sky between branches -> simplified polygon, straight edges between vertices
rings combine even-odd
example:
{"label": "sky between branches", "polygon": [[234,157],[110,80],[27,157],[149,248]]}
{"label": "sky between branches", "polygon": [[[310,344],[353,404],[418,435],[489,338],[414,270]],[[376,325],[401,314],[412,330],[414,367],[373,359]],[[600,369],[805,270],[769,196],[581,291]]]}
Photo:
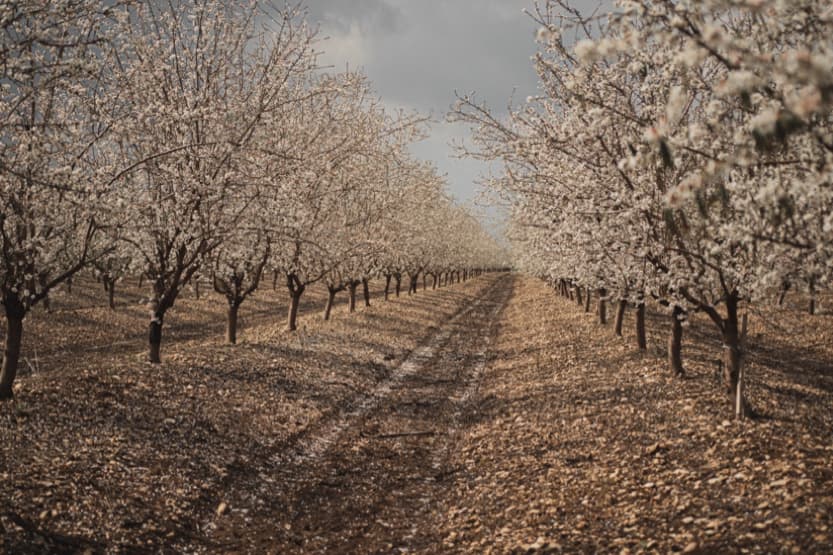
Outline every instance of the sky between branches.
{"label": "sky between branches", "polygon": [[[497,112],[505,111],[511,97],[520,102],[537,91],[537,81],[530,58],[536,50],[535,37],[537,26],[522,10],[532,8],[532,0],[307,0],[311,21],[320,22],[321,36],[330,38],[318,46],[325,51],[322,61],[338,70],[347,65],[364,70],[387,105],[415,109],[424,113],[431,113],[437,122],[433,124],[431,137],[413,147],[414,155],[435,162],[441,172],[447,174],[450,191],[459,202],[470,203],[478,196],[477,180],[489,167],[477,161],[456,159],[448,142],[466,137],[468,131],[464,126],[445,123],[444,118],[454,100],[455,89],[460,94],[474,92]],[[579,7],[599,4],[594,0],[578,2]],[[490,209],[488,220],[498,220],[497,213]]]}

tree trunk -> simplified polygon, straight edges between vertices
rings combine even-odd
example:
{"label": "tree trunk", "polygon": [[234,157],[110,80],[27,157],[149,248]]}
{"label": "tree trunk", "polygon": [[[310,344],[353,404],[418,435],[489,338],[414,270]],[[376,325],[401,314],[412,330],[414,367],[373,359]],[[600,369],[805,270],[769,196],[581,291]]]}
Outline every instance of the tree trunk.
{"label": "tree trunk", "polygon": [[385,276],[384,301],[388,301],[389,297],[389,292],[391,281],[392,275],[390,274],[386,274]]}
{"label": "tree trunk", "polygon": [[427,273],[423,273],[423,291],[426,291],[427,289]]}
{"label": "tree trunk", "polygon": [[432,290],[436,290],[438,286],[438,280],[436,272],[431,274],[432,282]]}
{"label": "tree trunk", "polygon": [[66,280],[66,290],[67,294],[71,295],[72,293],[72,284],[73,280],[71,276]]}
{"label": "tree trunk", "polygon": [[786,295],[791,285],[789,281],[784,281],[782,284],[780,293],[778,299],[778,305],[781,306],[783,305]]}
{"label": "tree trunk", "polygon": [[615,335],[622,338],[622,331],[624,315],[626,310],[627,305],[627,301],[624,299],[620,299],[618,302],[617,311],[615,317],[615,325],[614,327]]}
{"label": "tree trunk", "polygon": [[162,335],[163,315],[158,313],[155,313],[149,325],[149,352],[148,359],[150,363],[157,364],[161,363],[161,359],[160,355]]}
{"label": "tree trunk", "polygon": [[668,342],[668,358],[670,368],[674,375],[679,376],[684,376],[684,371],[682,361],[681,353],[683,330],[682,322],[679,318],[685,313],[681,307],[674,306],[671,317],[671,331]]}
{"label": "tree trunk", "polygon": [[323,320],[327,321],[330,319],[331,311],[333,307],[335,298],[337,292],[335,288],[328,286],[328,297],[323,316]]}
{"label": "tree trunk", "polygon": [[138,282],[138,288],[142,289],[144,278],[145,277],[143,273],[141,274],[140,274]]}
{"label": "tree trunk", "polygon": [[107,279],[108,283],[107,289],[108,293],[108,302],[110,310],[115,310],[114,294],[115,284],[115,279]]}
{"label": "tree trunk", "polygon": [[371,306],[370,300],[370,296],[368,279],[362,279],[363,295],[366,308]]}
{"label": "tree trunk", "polygon": [[237,332],[238,316],[239,304],[236,300],[229,303],[227,315],[226,339],[228,344],[236,344],[237,340]]}
{"label": "tree trunk", "polygon": [[741,341],[738,316],[738,299],[733,295],[726,299],[726,311],[727,315],[723,322],[723,359],[724,381],[727,385],[727,391],[731,398],[735,414],[739,419],[748,416],[750,412],[741,387],[742,355]]}
{"label": "tree trunk", "polygon": [[277,285],[279,276],[279,272],[278,270],[274,270],[272,287],[273,291],[277,291]]}
{"label": "tree trunk", "polygon": [[606,301],[605,297],[607,293],[606,289],[600,288],[598,291],[598,306],[597,308],[598,322],[604,326],[607,322],[606,305]]}
{"label": "tree trunk", "polygon": [[193,287],[195,295],[196,300],[200,300],[200,292],[199,281],[198,279],[194,279],[193,283]]}
{"label": "tree trunk", "polygon": [[401,288],[401,274],[398,273],[394,275],[395,283],[395,295],[397,298],[400,296]]}
{"label": "tree trunk", "polygon": [[16,377],[22,341],[24,309],[15,297],[14,301],[7,301],[6,308],[6,332],[3,361],[0,371],[0,400],[13,399],[13,385]]}
{"label": "tree trunk", "polygon": [[303,286],[296,289],[290,293],[290,303],[288,311],[287,326],[287,331],[297,331],[297,316],[301,297],[304,290]]}
{"label": "tree trunk", "polygon": [[591,307],[591,299],[592,297],[590,288],[588,287],[586,290],[584,309],[585,314],[586,313],[590,313]]}
{"label": "tree trunk", "polygon": [[417,292],[417,287],[419,274],[415,274],[410,276],[409,291],[409,295],[412,294],[416,294]]}
{"label": "tree trunk", "polygon": [[582,291],[580,287],[575,287],[575,293],[577,305],[582,306],[584,303],[583,298]]}
{"label": "tree trunk", "polygon": [[640,351],[647,351],[647,345],[645,323],[645,303],[641,298],[637,306],[635,328],[636,326],[636,334],[637,344]]}
{"label": "tree trunk", "polygon": [[355,312],[356,300],[356,291],[358,283],[354,281],[351,281],[348,286],[348,299],[349,304],[348,309],[349,313]]}
{"label": "tree trunk", "polygon": [[809,293],[810,297],[809,301],[808,310],[809,315],[815,315],[816,311],[816,298],[815,281],[810,279],[809,284]]}

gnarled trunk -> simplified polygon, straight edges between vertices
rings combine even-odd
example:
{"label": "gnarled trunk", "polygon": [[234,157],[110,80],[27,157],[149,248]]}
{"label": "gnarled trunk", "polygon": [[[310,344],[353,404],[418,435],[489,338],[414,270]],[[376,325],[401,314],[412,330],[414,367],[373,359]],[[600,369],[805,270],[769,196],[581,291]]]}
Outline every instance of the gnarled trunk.
{"label": "gnarled trunk", "polygon": [[395,295],[397,298],[400,296],[401,288],[401,279],[402,277],[400,273],[396,273],[395,275],[394,273],[395,285]]}
{"label": "gnarled trunk", "polygon": [[684,376],[684,371],[682,361],[681,353],[683,330],[681,318],[685,312],[681,307],[675,306],[672,311],[671,320],[671,330],[668,342],[668,359],[670,368],[673,374],[677,376]]}
{"label": "gnarled trunk", "polygon": [[606,302],[605,298],[607,293],[606,289],[600,288],[598,291],[598,306],[597,308],[598,322],[603,325],[607,323]]}
{"label": "gnarled trunk", "polygon": [[627,305],[627,301],[624,299],[619,299],[617,307],[617,311],[615,316],[615,320],[614,331],[616,336],[621,337],[622,335],[623,320]]}
{"label": "gnarled trunk", "polygon": [[413,274],[408,277],[410,277],[409,288],[409,295],[411,294],[415,294],[417,293],[417,289],[419,273],[415,274]]}
{"label": "gnarled trunk", "polygon": [[16,297],[7,297],[4,302],[6,318],[6,333],[2,366],[0,370],[0,400],[13,399],[13,386],[17,373],[22,342],[23,324],[25,309]]}
{"label": "gnarled trunk", "polygon": [[237,340],[238,316],[239,308],[240,304],[235,301],[229,303],[229,306],[227,314],[226,339],[228,344],[236,344]]}
{"label": "gnarled trunk", "polygon": [[297,316],[301,297],[306,287],[292,274],[287,274],[287,285],[290,295],[290,302],[288,310],[287,325],[287,331],[296,331],[297,327]]}

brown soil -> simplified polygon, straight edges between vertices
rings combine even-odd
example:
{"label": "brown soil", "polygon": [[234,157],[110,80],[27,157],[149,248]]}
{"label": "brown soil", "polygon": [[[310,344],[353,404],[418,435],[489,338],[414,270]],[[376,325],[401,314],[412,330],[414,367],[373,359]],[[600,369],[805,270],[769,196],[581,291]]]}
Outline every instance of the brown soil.
{"label": "brown soil", "polygon": [[708,322],[695,318],[684,337],[685,380],[670,376],[660,355],[668,316],[649,313],[649,353],[637,354],[632,337],[621,338],[537,280],[499,273],[449,287],[382,302],[376,283],[372,308],[346,315],[344,295],[331,323],[320,322],[326,292],[314,287],[304,298],[299,333],[283,333],[286,292],[264,291],[241,308],[240,345],[223,345],[224,303],[215,294],[181,300],[166,321],[162,366],[144,363],[146,312],[135,289],[123,287],[115,313],[106,308],[106,295],[93,283],[78,283],[72,295],[55,296],[51,315],[39,310],[26,321],[24,367],[15,402],[0,404],[0,544],[8,553],[147,552],[271,553],[540,553],[571,552],[828,553],[833,545],[833,315],[805,316],[797,306],[753,312],[748,366],[750,398],[760,417],[751,421],[731,421],[729,401],[714,379],[713,360],[720,355]]}

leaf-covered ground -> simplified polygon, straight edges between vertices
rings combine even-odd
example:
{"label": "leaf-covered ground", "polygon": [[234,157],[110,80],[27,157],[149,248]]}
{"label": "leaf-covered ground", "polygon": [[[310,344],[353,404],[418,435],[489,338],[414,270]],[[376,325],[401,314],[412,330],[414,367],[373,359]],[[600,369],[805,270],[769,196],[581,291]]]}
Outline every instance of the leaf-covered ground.
{"label": "leaf-covered ground", "polygon": [[383,303],[376,286],[372,306],[349,316],[341,306],[331,323],[320,322],[323,294],[315,287],[306,295],[298,334],[282,332],[286,295],[265,290],[241,308],[240,345],[223,345],[224,305],[215,295],[182,298],[167,319],[161,367],[144,363],[146,310],[135,287],[119,293],[117,311],[107,310],[105,295],[89,282],[54,298],[52,314],[39,310],[26,321],[23,371],[14,403],[0,404],[0,544],[9,553],[84,552],[351,553],[555,553],[562,552],[829,553],[833,543],[833,313],[805,316],[800,305],[761,309],[750,314],[749,394],[759,419],[738,423],[730,418],[729,401],[714,378],[719,345],[709,323],[697,318],[685,332],[686,379],[671,378],[661,355],[668,316],[649,313],[650,352],[640,356],[627,332],[624,340],[537,280],[501,273]]}
{"label": "leaf-covered ground", "polygon": [[[61,293],[53,297],[51,314],[39,308],[25,321],[23,361],[14,403],[0,403],[0,543],[9,553],[94,551],[125,552],[184,551],[198,547],[217,552],[226,550],[212,542],[211,533],[221,503],[228,503],[230,515],[237,509],[226,498],[231,490],[258,478],[275,454],[285,453],[385,380],[404,358],[455,313],[467,306],[490,282],[485,278],[383,302],[376,286],[371,306],[348,316],[342,298],[331,322],[320,321],[326,292],[314,287],[305,295],[297,334],[285,333],[286,292],[265,290],[242,306],[238,346],[224,345],[224,300],[205,291],[199,301],[185,293],[166,319],[160,367],[145,363],[147,311],[134,282],[117,294],[117,311],[106,308],[106,294],[94,283],[77,283],[71,295]],[[263,477],[285,483],[283,474]]]}
{"label": "leaf-covered ground", "polygon": [[697,320],[685,330],[686,380],[671,378],[659,353],[666,316],[656,314],[650,319],[651,353],[638,355],[631,339],[614,338],[612,326],[600,327],[592,316],[533,280],[520,280],[500,327],[493,363],[489,366],[453,463],[461,467],[444,514],[445,545],[449,551],[478,553],[541,552],[831,553],[833,544],[833,315],[804,316],[797,307],[755,312],[750,317],[749,393],[760,419],[738,423],[730,418],[729,400],[716,383],[712,359],[720,356],[709,322]]}

